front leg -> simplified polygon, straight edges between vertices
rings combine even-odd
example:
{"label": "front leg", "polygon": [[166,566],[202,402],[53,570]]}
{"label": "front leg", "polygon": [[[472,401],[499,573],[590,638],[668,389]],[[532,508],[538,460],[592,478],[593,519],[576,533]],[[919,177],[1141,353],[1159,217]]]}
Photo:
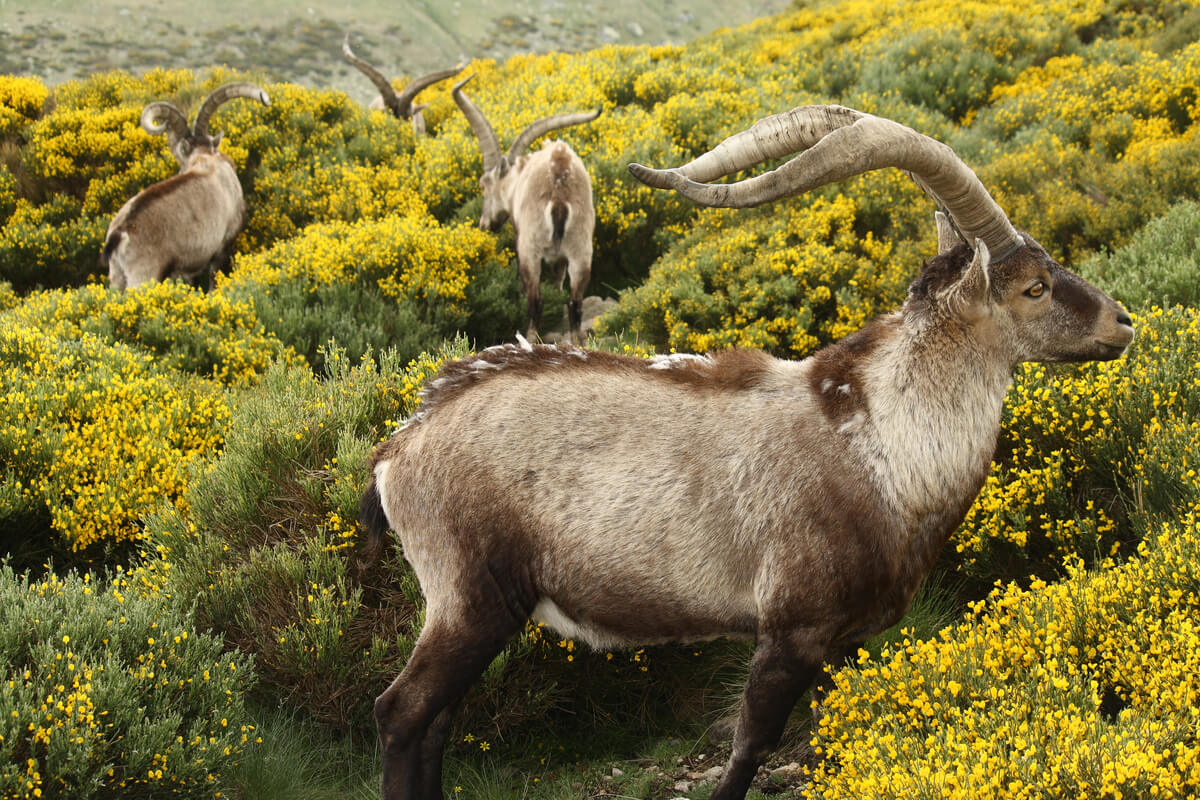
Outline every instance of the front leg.
{"label": "front leg", "polygon": [[761,634],[752,660],[730,759],[719,783],[711,795],[709,800],[742,800],[763,760],[779,742],[791,711],[799,697],[810,685],[820,670],[824,650],[811,630]]}

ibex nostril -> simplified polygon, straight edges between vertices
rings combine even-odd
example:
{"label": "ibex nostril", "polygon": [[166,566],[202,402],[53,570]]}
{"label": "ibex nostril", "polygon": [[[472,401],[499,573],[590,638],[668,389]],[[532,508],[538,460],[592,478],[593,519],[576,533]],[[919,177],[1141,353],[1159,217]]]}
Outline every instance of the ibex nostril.
{"label": "ibex nostril", "polygon": [[1122,310],[1122,311],[1118,313],[1117,320],[1118,324],[1130,327],[1132,327],[1133,324],[1131,316],[1126,312]]}

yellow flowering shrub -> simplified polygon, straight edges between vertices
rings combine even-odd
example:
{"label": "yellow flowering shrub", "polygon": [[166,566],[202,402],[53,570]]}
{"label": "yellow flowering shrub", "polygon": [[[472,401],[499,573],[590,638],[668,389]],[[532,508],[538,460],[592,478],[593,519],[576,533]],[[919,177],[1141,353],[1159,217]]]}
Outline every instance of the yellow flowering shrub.
{"label": "yellow flowering shrub", "polygon": [[43,334],[65,340],[78,339],[86,332],[110,343],[122,342],[154,353],[158,367],[193,373],[227,385],[240,386],[253,382],[276,359],[299,361],[296,355],[266,333],[252,306],[217,293],[207,294],[174,280],[119,293],[95,285],[76,290],[58,290],[36,293],[0,319],[7,323],[38,328]]}
{"label": "yellow flowering shrub", "polygon": [[0,75],[0,141],[15,138],[26,125],[40,114],[50,92],[41,82],[34,78]]}
{"label": "yellow flowering shrub", "polygon": [[[8,319],[0,331],[0,458],[3,464],[0,517],[6,519],[3,548],[7,552],[25,552],[52,530],[59,544],[70,552],[133,541],[141,536],[140,515],[165,501],[180,501],[191,465],[204,461],[223,441],[229,415],[225,391],[217,384],[156,366],[153,356],[140,349],[110,344],[89,331],[65,339],[47,334],[36,325]],[[28,542],[31,526],[38,535]]]}
{"label": "yellow flowering shrub", "polygon": [[332,337],[355,360],[373,349],[397,348],[400,359],[410,359],[461,331],[484,345],[512,336],[520,323],[522,309],[516,301],[515,277],[498,251],[495,237],[463,222],[443,225],[423,214],[311,225],[301,233],[266,250],[237,258],[232,274],[218,277],[218,292],[239,301],[251,300],[266,329],[302,354],[319,370],[323,365],[322,349]]}
{"label": "yellow flowering shrub", "polygon": [[[860,232],[864,208],[850,196],[837,194],[759,211],[709,211],[698,221],[690,235],[654,265],[645,284],[624,294],[621,305],[601,320],[600,332],[631,333],[660,347],[698,353],[734,347],[756,347],[793,357],[804,356],[821,345],[861,328],[871,317],[886,310],[911,279],[909,264],[917,259],[911,241],[895,251],[891,240]],[[897,173],[868,177],[875,194],[916,195],[917,190]]]}
{"label": "yellow flowering shrub", "polygon": [[1160,525],[1127,563],[1090,572],[1068,564],[1068,578],[1051,586],[1037,581],[1026,591],[1013,584],[997,590],[961,622],[924,641],[903,640],[873,661],[863,652],[858,666],[835,673],[813,742],[826,759],[803,794],[813,798],[892,798],[1141,797],[1188,798],[1200,790],[1200,582],[1200,531],[1195,509],[1178,521]]}

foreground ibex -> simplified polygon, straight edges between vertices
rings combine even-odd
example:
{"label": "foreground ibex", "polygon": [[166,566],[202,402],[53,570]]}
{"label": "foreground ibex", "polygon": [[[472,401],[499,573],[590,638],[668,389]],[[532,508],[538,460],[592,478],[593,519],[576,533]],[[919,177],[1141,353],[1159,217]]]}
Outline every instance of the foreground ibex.
{"label": "foreground ibex", "polygon": [[[766,119],[684,167],[660,172],[631,164],[635,176],[656,187],[671,187],[706,205],[746,206],[786,197],[863,172],[890,166],[907,170],[948,212],[938,216],[939,251],[912,284],[903,307],[797,363],[739,349],[710,357],[632,358],[562,346],[503,345],[445,365],[426,389],[420,411],[373,455],[373,478],[363,498],[363,520],[377,548],[390,524],[427,597],[426,623],[402,673],[376,700],[385,800],[441,797],[440,756],[455,703],[530,616],[600,649],[729,635],[755,638],[756,645],[730,758],[712,800],[742,799],[763,757],[776,745],[792,706],[828,662],[839,663],[871,636],[899,620],[988,475],[1012,369],[1018,362],[1103,360],[1119,357],[1134,338],[1130,318],[1120,305],[1055,262],[1035,240],[1015,229],[972,171],[946,146],[896,123],[841,107],[803,107]],[[731,185],[698,184],[797,151],[807,151],[772,172]]]}
{"label": "foreground ibex", "polygon": [[166,134],[170,151],[180,163],[180,173],[143,190],[124,204],[110,224],[99,262],[109,270],[110,285],[121,290],[147,283],[175,277],[194,282],[211,264],[217,270],[230,259],[233,242],[244,221],[243,192],[231,159],[218,151],[222,134],[208,135],[209,118],[223,102],[239,97],[250,98],[269,106],[267,92],[250,83],[230,83],[217,88],[204,101],[190,130],[184,113],[172,103],[156,102],[147,105],[141,114],[141,125],[149,134]]}
{"label": "foreground ibex", "polygon": [[599,116],[600,110],[547,117],[527,126],[516,138],[506,154],[501,154],[499,140],[489,122],[462,89],[473,75],[455,85],[452,94],[479,141],[483,159],[481,229],[497,231],[511,215],[520,276],[527,304],[526,337],[535,338],[542,311],[540,281],[542,261],[557,268],[559,286],[565,274],[571,282],[568,304],[569,334],[574,343],[581,343],[582,300],[590,278],[595,218],[590,179],[583,163],[567,143],[553,140],[532,155],[522,155],[532,142],[553,130],[589,122]]}
{"label": "foreground ibex", "polygon": [[431,85],[459,74],[466,66],[431,73],[413,80],[398,94],[384,75],[368,63],[355,55],[350,46],[350,38],[348,33],[344,40],[342,49],[345,59],[369,78],[381,94],[370,102],[369,108],[373,110],[389,110],[396,118],[411,120],[414,132],[418,136],[427,132],[422,111],[429,104],[423,103],[414,107],[413,101],[420,92]]}

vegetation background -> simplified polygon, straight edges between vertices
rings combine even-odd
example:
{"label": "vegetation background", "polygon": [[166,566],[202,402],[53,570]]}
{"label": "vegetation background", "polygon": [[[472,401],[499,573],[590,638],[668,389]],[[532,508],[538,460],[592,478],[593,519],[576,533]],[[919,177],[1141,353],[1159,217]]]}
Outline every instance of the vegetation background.
{"label": "vegetation background", "polygon": [[[218,57],[223,25],[178,69],[167,50],[113,45],[86,51],[107,58],[64,80],[24,74],[30,58],[56,59],[86,37],[49,26],[16,30],[32,7],[0,0],[4,34],[3,57],[25,56],[0,76],[0,555],[0,797],[375,797],[379,780],[370,701],[402,666],[421,623],[421,593],[398,553],[374,565],[359,562],[356,516],[369,450],[415,409],[420,388],[442,361],[506,339],[522,323],[510,234],[478,231],[478,146],[443,85],[427,92],[428,138],[365,106],[365,78],[348,94],[305,67],[307,84],[270,63],[336,63],[342,18],[296,21]],[[1060,259],[1129,304],[1139,335],[1124,360],[1087,366],[1026,365],[1016,370],[992,473],[909,616],[837,673],[824,706],[797,709],[786,742],[754,784],[757,797],[1192,797],[1200,792],[1200,263],[1200,8],[1196,2],[1053,0],[970,3],[947,0],[801,0],[773,15],[673,44],[606,44],[579,52],[505,55],[472,58],[474,97],[506,140],[531,120],[564,109],[603,107],[599,120],[563,133],[591,169],[598,206],[593,288],[618,296],[591,345],[634,355],[751,346],[798,358],[902,303],[907,285],[935,248],[931,203],[899,172],[881,171],[758,210],[701,210],[631,181],[626,163],[679,164],[762,117],[807,102],[837,102],[891,117],[949,143],[974,167],[1012,218]],[[531,625],[475,686],[453,738],[446,790],[453,796],[705,798],[723,758],[749,650],[730,642],[595,654]],[[122,294],[110,290],[96,262],[108,221],[128,196],[176,171],[163,142],[137,128],[142,106],[165,98],[192,110],[210,89],[233,78],[264,83],[273,105],[229,102],[213,118],[246,191],[247,219],[232,266],[208,293],[172,281]],[[137,27],[174,36],[193,28],[154,5],[127,5]],[[62,20],[103,19],[96,5],[62,4]],[[390,52],[379,31],[363,34],[366,55]],[[547,325],[563,299],[547,285]]]}

